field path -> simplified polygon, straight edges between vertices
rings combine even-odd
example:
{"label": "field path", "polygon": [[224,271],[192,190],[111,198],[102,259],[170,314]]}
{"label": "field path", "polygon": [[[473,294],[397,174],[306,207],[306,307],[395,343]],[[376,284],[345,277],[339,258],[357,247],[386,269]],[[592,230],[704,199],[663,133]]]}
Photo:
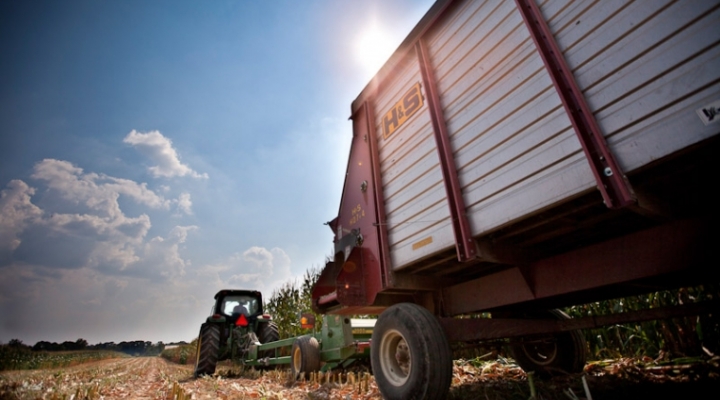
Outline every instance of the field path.
{"label": "field path", "polygon": [[[192,366],[175,364],[158,357],[127,357],[100,361],[64,368],[27,371],[0,371],[0,400],[29,399],[66,400],[165,399],[178,400],[235,399],[298,400],[316,399],[327,400],[381,400],[374,378],[362,384],[304,382],[288,383],[286,373],[280,370],[270,371],[262,375],[248,370],[240,374],[236,367],[220,366],[217,375],[196,379],[192,377]],[[584,373],[557,377],[551,381],[535,381],[537,393],[547,400],[567,399],[566,389],[581,395],[584,391],[581,377],[586,377],[594,398],[609,398],[626,400],[640,398],[703,398],[720,387],[720,356],[706,361],[687,365],[656,366],[644,367],[635,359],[619,359],[611,363],[603,362],[587,365]],[[477,367],[465,362],[454,367],[450,398],[457,399],[486,399],[528,398],[530,393],[526,374],[516,365],[495,361]]]}
{"label": "field path", "polygon": [[[175,364],[158,357],[129,357],[93,362],[65,368],[24,371],[0,371],[0,399],[64,399],[73,400],[86,399],[90,400],[141,399],[253,399],[284,400],[307,399],[309,391],[326,398],[352,398],[353,389],[351,385],[335,386],[333,396],[329,396],[330,388],[308,383],[285,384],[284,376],[279,370],[251,379],[234,376],[226,367],[219,367],[220,375],[193,379],[192,366]],[[377,388],[362,395],[363,399],[380,399]]]}
{"label": "field path", "polygon": [[13,399],[62,398],[117,399],[167,399],[175,382],[189,381],[192,376],[192,367],[170,363],[159,357],[135,357],[105,360],[64,368],[27,371],[7,371],[0,374],[0,397]]}

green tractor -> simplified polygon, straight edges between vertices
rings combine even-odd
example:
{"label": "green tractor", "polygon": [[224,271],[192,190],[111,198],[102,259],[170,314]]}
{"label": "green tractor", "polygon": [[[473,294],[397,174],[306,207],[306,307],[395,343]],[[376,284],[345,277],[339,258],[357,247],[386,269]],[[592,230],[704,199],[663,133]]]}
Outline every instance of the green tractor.
{"label": "green tractor", "polygon": [[[244,360],[250,347],[279,340],[279,333],[277,324],[273,322],[271,316],[263,312],[262,294],[258,291],[238,290],[222,290],[215,295],[215,303],[211,316],[201,325],[196,352],[195,377],[203,375],[211,375],[215,372],[217,361],[226,359]],[[267,351],[268,354],[257,356],[269,358],[275,355],[274,351]]]}

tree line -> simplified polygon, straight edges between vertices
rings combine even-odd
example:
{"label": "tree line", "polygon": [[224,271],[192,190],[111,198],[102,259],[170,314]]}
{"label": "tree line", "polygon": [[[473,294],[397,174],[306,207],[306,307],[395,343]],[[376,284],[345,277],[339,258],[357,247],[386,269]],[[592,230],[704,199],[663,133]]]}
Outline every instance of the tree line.
{"label": "tree line", "polygon": [[6,346],[17,350],[34,351],[47,351],[51,352],[58,351],[104,350],[121,352],[133,356],[157,356],[164,350],[165,344],[161,341],[154,343],[147,341],[125,341],[118,343],[108,342],[91,345],[83,338],[80,338],[75,341],[66,341],[61,343],[45,341],[40,341],[31,346],[24,344],[20,339],[11,339]]}

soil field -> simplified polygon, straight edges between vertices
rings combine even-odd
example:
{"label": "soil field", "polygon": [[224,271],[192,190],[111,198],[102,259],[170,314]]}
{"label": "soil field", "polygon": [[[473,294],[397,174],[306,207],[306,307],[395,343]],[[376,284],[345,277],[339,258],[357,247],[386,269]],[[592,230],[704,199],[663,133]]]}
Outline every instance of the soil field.
{"label": "soil field", "polygon": [[[361,373],[359,378],[346,375],[321,378],[323,382],[289,382],[285,370],[271,371],[261,374],[230,367],[219,367],[216,376],[193,379],[191,366],[174,364],[158,357],[143,357],[104,360],[66,368],[29,371],[7,371],[0,373],[0,399],[109,399],[265,399],[269,400],[382,399],[372,377]],[[584,374],[558,377],[545,381],[534,379],[532,386],[526,374],[518,367],[503,360],[476,365],[469,363],[456,363],[449,399],[529,399],[533,390],[537,399],[551,399],[586,398],[583,376],[593,399],[678,398],[703,398],[720,388],[720,359],[716,359],[684,365],[662,366],[648,366],[637,360],[626,359],[588,365]]]}

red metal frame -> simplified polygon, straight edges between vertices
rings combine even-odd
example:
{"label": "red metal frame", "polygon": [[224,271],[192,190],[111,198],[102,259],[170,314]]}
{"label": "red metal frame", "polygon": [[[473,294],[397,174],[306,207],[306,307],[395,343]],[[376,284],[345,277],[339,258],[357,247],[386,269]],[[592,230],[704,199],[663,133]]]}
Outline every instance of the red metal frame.
{"label": "red metal frame", "polygon": [[369,140],[369,147],[372,165],[375,202],[375,209],[377,220],[375,225],[377,234],[379,241],[378,256],[380,260],[380,270],[383,287],[392,287],[394,283],[390,257],[389,256],[389,240],[386,221],[386,216],[382,180],[379,157],[379,151],[377,147],[377,133],[375,127],[375,115],[374,108],[371,101],[365,102],[365,115]]}
{"label": "red metal frame", "polygon": [[459,319],[453,318],[439,318],[440,323],[450,341],[464,341],[489,340],[520,337],[530,335],[539,335],[581,329],[592,329],[605,326],[633,322],[640,322],[668,318],[717,313],[720,308],[720,301],[715,300],[698,303],[693,303],[677,306],[672,306],[625,312],[617,314],[591,316],[564,320],[550,319],[525,319],[497,318],[494,314],[492,319],[484,318]]}
{"label": "red metal frame", "polygon": [[715,226],[712,220],[683,220],[673,222],[537,261],[527,265],[514,267],[470,281],[443,289],[443,305],[448,316],[533,303],[538,306],[542,300],[553,307],[557,307],[608,298],[610,293],[616,293],[618,297],[673,286],[677,287],[706,279],[717,281],[710,266],[717,264],[717,255],[713,253]]}
{"label": "red metal frame", "polygon": [[[341,304],[353,307],[362,307],[373,303],[377,294],[383,287],[383,271],[385,262],[383,261],[378,226],[378,207],[376,190],[378,186],[373,183],[377,179],[373,162],[372,148],[370,144],[372,132],[370,132],[367,109],[363,107],[352,116],[353,136],[349,158],[346,178],[337,219],[333,223],[335,230],[335,243],[344,247],[336,249],[336,253],[342,253],[343,259],[336,259],[337,269],[331,268],[331,273],[335,274],[335,289],[337,293],[337,299]],[[326,288],[316,293],[320,295],[326,294]],[[348,243],[346,239],[352,239]]]}
{"label": "red metal frame", "polygon": [[476,257],[476,251],[468,218],[452,150],[449,134],[440,101],[437,85],[426,46],[423,39],[419,37],[415,46],[427,98],[428,109],[430,113],[443,176],[445,188],[450,210],[455,238],[458,260],[462,262],[467,261]]}
{"label": "red metal frame", "polygon": [[631,187],[624,174],[619,167],[607,145],[599,126],[572,74],[554,37],[534,0],[516,0],[517,6],[542,58],[581,144],[594,175],[599,189],[607,207],[615,209],[635,204],[636,200]]}

